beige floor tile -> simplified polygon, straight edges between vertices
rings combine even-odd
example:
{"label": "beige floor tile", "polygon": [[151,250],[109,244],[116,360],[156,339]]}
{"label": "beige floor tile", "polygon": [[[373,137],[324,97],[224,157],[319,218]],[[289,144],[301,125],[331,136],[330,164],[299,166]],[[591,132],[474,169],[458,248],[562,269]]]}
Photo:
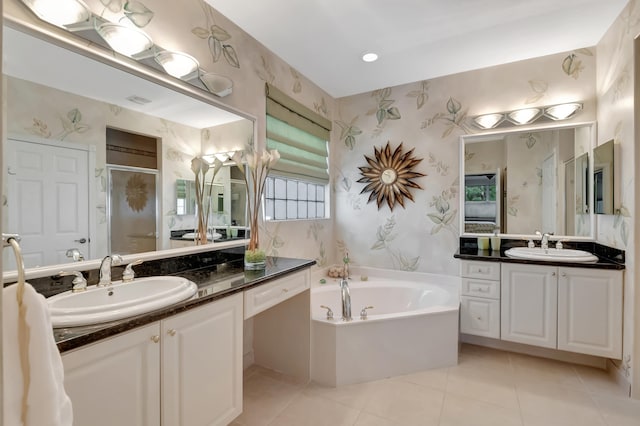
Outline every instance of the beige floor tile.
{"label": "beige floor tile", "polygon": [[475,399],[448,393],[445,397],[444,405],[439,426],[522,426],[522,421],[519,408],[506,408],[483,402]]}
{"label": "beige floor tile", "polygon": [[528,384],[517,384],[517,392],[524,425],[547,426],[589,426],[594,425],[601,426],[605,424],[603,418],[590,394],[587,392],[553,384],[528,383]]}
{"label": "beige floor tile", "polygon": [[377,382],[372,382],[336,387],[330,387],[311,382],[304,388],[303,393],[309,396],[318,396],[323,397],[353,408],[361,409],[366,405],[374,390]]}
{"label": "beige floor tile", "polygon": [[257,372],[244,379],[243,400],[243,413],[235,420],[244,426],[261,426],[268,425],[293,399],[301,390],[300,386],[294,385],[272,378]]}
{"label": "beige floor tile", "polygon": [[396,424],[390,420],[379,417],[365,412],[361,412],[354,426],[396,426]]}
{"label": "beige floor tile", "polygon": [[398,380],[425,386],[444,391],[447,385],[448,368],[442,368],[438,369],[433,369],[396,377],[390,380]]}
{"label": "beige floor tile", "polygon": [[308,396],[304,394],[298,394],[292,401],[270,424],[270,426],[350,426],[354,424],[359,415],[360,411],[319,396]]}
{"label": "beige floor tile", "polygon": [[599,394],[621,397],[628,397],[628,392],[615,381],[608,371],[596,368],[583,366],[574,366],[575,370],[586,387],[589,392]]}
{"label": "beige floor tile", "polygon": [[511,367],[510,357],[508,352],[490,348],[467,344],[462,344],[460,350],[458,360],[458,365],[488,369],[500,370],[501,371],[505,370],[510,371]]}
{"label": "beige floor tile", "polygon": [[640,425],[640,401],[627,398],[618,398],[610,396],[595,395],[594,399],[601,411],[605,420],[609,426],[636,426]]}
{"label": "beige floor tile", "polygon": [[490,369],[484,369],[472,367],[459,366],[450,368],[446,387],[447,393],[471,398],[500,406],[506,408],[519,409],[519,404],[513,375],[511,371],[505,370],[501,371]]}
{"label": "beige floor tile", "polygon": [[514,372],[514,377],[517,384],[526,384],[530,383],[537,384],[550,384],[563,386],[586,391],[587,389],[571,364],[559,361],[520,354],[511,354],[510,357]]}
{"label": "beige floor tile", "polygon": [[395,380],[388,380],[379,384],[364,409],[365,412],[387,419],[404,426],[417,425],[437,425],[439,420],[444,397],[444,392],[411,383]]}

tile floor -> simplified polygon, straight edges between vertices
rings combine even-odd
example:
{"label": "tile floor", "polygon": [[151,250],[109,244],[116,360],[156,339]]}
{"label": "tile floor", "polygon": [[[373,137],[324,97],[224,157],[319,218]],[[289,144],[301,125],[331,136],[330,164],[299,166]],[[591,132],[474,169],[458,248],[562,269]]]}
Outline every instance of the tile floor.
{"label": "tile floor", "polygon": [[630,399],[614,384],[606,373],[601,370],[465,344],[461,349],[458,366],[433,370],[361,384],[330,388],[311,383],[305,384],[264,368],[252,366],[245,372],[243,414],[231,425],[242,426],[285,425],[289,426],[342,425],[367,426],[455,425],[468,426],[534,425],[547,426],[584,426],[597,425],[620,426],[640,426],[640,401]]}

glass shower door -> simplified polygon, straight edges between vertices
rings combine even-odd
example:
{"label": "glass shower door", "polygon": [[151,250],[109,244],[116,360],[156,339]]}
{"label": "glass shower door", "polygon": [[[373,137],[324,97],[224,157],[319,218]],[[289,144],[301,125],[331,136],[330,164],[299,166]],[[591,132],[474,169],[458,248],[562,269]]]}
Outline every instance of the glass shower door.
{"label": "glass shower door", "polygon": [[157,192],[159,175],[157,171],[149,169],[130,167],[108,166],[109,175],[108,215],[109,219],[110,253],[128,254],[153,251],[157,250],[158,226],[158,202]]}

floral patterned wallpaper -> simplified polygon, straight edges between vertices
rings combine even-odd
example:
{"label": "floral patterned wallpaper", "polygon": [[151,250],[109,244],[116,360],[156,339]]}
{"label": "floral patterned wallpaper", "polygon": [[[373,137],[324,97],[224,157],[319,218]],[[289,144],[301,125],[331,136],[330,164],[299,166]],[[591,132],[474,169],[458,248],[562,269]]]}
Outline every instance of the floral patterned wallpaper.
{"label": "floral patterned wallpaper", "polygon": [[614,139],[617,153],[616,160],[616,177],[619,181],[616,187],[617,200],[613,202],[618,209],[616,215],[599,215],[597,223],[597,240],[603,243],[626,250],[626,262],[624,294],[624,317],[623,360],[620,366],[627,378],[635,384],[634,392],[635,398],[640,398],[640,327],[637,321],[638,309],[640,305],[640,291],[637,287],[636,266],[639,253],[636,249],[634,234],[637,223],[634,212],[637,201],[635,154],[634,101],[634,39],[640,32],[640,3],[636,0],[631,0],[597,46],[598,144]]}
{"label": "floral patterned wallpaper", "polygon": [[[458,249],[459,225],[459,180],[460,136],[482,132],[472,124],[471,117],[485,113],[579,100],[584,102],[586,108],[572,121],[579,122],[595,120],[595,52],[593,48],[570,52],[383,89],[338,99],[338,116],[333,120],[341,134],[333,147],[337,155],[332,167],[336,197],[336,229],[339,242],[348,248],[354,263],[378,267],[458,275],[458,264],[452,255]],[[385,145],[388,140],[394,146],[402,142],[406,149],[415,148],[415,156],[425,160],[415,168],[426,176],[415,180],[425,190],[414,190],[415,203],[408,202],[405,209],[376,208],[375,203],[367,203],[367,196],[359,194],[364,185],[359,183],[358,167],[365,165],[364,156],[370,156],[375,149]]]}

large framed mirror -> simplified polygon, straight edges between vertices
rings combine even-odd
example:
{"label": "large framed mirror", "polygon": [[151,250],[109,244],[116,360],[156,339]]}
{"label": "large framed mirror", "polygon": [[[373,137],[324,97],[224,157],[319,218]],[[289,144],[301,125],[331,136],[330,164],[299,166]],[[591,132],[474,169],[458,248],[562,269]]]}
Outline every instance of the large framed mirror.
{"label": "large framed mirror", "polygon": [[463,185],[460,198],[460,227],[462,235],[477,235],[498,233],[505,236],[524,237],[535,235],[536,231],[553,234],[560,239],[594,239],[595,226],[593,203],[592,153],[595,142],[595,123],[582,123],[541,128],[518,129],[474,135],[461,136],[460,181]]}
{"label": "large framed mirror", "polygon": [[[37,30],[4,17],[3,49],[7,134],[4,146],[5,163],[3,232],[20,234],[26,268],[62,266],[80,259],[87,261],[101,258],[118,246],[118,254],[147,253],[188,246],[183,240],[178,247],[171,244],[177,231],[193,231],[197,227],[195,212],[177,214],[177,180],[194,180],[191,161],[195,156],[210,156],[242,149],[255,138],[253,117],[219,103],[212,95],[136,62],[85,42],[59,29]],[[246,189],[240,181],[231,177],[232,166],[227,165],[218,173],[215,211],[209,222],[213,229],[243,228],[246,224]],[[4,273],[11,273],[14,260],[4,254]],[[222,232],[225,240],[233,237]]]}

